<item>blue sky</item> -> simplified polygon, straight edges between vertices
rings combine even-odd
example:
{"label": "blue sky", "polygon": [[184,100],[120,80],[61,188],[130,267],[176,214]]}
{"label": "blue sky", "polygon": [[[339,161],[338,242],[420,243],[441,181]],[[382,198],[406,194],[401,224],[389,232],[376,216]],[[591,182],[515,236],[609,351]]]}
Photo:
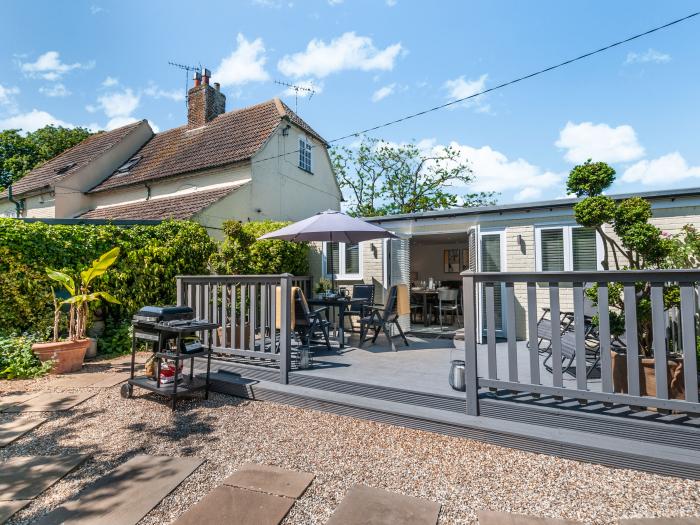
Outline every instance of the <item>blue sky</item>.
{"label": "blue sky", "polygon": [[[214,71],[212,81],[220,81],[230,110],[280,95],[293,107],[295,101],[274,80],[313,84],[319,92],[310,100],[299,100],[299,113],[328,140],[445,102],[582,53],[698,10],[696,1],[484,1],[424,2],[404,0],[262,0],[177,2],[88,0],[67,2],[3,2],[0,32],[0,128],[17,127],[32,129],[50,122],[106,129],[145,117],[161,131],[185,123],[184,87],[185,73],[168,65],[168,61],[204,65]],[[472,189],[501,191],[500,203],[563,197],[565,176],[572,166],[588,157],[609,162],[619,171],[614,191],[624,192],[700,185],[700,21],[699,17],[651,36],[450,109],[443,110],[380,131],[372,135],[394,142],[417,141],[427,149],[453,144],[470,162],[478,180]]]}

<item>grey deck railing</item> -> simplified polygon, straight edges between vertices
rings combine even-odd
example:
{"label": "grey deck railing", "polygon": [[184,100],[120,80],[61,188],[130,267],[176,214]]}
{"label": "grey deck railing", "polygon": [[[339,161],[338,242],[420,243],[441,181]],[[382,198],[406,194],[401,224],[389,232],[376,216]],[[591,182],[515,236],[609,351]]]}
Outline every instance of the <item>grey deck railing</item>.
{"label": "grey deck railing", "polygon": [[[649,271],[488,273],[462,272],[465,337],[465,367],[467,414],[479,415],[479,388],[486,388],[624,405],[678,411],[685,413],[700,413],[696,354],[697,286],[700,281],[700,271],[696,270]],[[637,315],[637,300],[635,282],[650,284],[652,334],[656,388],[655,396],[641,395]],[[624,304],[627,381],[627,393],[614,390],[609,315],[611,298],[609,294],[611,283],[622,283]],[[585,325],[585,287],[598,283],[597,300],[600,382],[600,391],[589,389]],[[575,346],[575,387],[565,386],[562,367],[562,333],[554,327],[560,318],[561,302],[560,292],[562,288],[570,289],[573,306],[573,326]],[[551,385],[543,383],[541,376],[538,299],[544,295],[552,322],[551,338]],[[518,369],[516,333],[516,284],[524,304],[517,306],[527,315],[528,365],[529,373],[526,380]],[[668,372],[668,347],[677,347],[680,341],[684,378],[684,399],[671,399],[669,395]],[[504,311],[507,366],[504,374],[497,366],[496,288],[501,287],[501,301]],[[671,333],[679,334],[667,336],[668,314],[664,306],[664,287],[677,284],[680,291],[680,323]],[[486,334],[486,358],[485,375],[479,375],[477,343],[479,330]],[[477,326],[477,310],[481,304],[482,326]]]}
{"label": "grey deck railing", "polygon": [[[197,319],[206,319],[220,324],[221,328],[213,333],[212,350],[218,354],[247,358],[251,364],[259,364],[269,366],[279,366],[281,382],[286,384],[291,366],[291,291],[293,286],[300,286],[308,297],[312,278],[281,274],[277,275],[217,275],[177,276],[177,304],[193,307]],[[207,333],[204,342],[209,343]]]}

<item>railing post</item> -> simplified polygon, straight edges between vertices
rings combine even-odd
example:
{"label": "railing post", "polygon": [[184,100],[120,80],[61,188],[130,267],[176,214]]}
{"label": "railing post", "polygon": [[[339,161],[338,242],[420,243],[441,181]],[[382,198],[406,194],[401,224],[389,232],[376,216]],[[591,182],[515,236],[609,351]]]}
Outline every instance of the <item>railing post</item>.
{"label": "railing post", "polygon": [[280,287],[281,291],[280,296],[281,303],[280,308],[281,319],[280,326],[280,382],[287,385],[289,381],[289,371],[291,367],[291,304],[292,274],[282,274],[280,280]]}
{"label": "railing post", "polygon": [[181,276],[177,276],[176,279],[176,304],[179,305],[183,305],[184,297],[184,289],[183,280]]}
{"label": "railing post", "polygon": [[466,411],[467,415],[478,416],[479,412],[477,358],[477,354],[476,335],[477,331],[476,320],[476,291],[474,273],[469,271],[462,272],[463,280],[463,306],[464,328],[465,372],[466,402]]}

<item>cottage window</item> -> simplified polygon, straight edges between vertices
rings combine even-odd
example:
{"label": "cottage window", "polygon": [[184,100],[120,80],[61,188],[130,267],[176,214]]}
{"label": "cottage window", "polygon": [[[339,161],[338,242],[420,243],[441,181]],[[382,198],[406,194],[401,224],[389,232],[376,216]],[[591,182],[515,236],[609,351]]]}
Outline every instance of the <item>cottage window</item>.
{"label": "cottage window", "polygon": [[344,280],[352,280],[361,279],[361,272],[362,260],[360,246],[358,243],[346,243],[328,242],[324,244],[324,274],[329,277],[334,275],[335,279]]}
{"label": "cottage window", "polygon": [[593,271],[601,269],[599,253],[599,240],[595,229],[576,226],[547,226],[536,228],[536,265],[537,271]]}
{"label": "cottage window", "polygon": [[312,172],[312,143],[306,137],[302,136],[299,139],[299,167],[304,170],[308,172]]}

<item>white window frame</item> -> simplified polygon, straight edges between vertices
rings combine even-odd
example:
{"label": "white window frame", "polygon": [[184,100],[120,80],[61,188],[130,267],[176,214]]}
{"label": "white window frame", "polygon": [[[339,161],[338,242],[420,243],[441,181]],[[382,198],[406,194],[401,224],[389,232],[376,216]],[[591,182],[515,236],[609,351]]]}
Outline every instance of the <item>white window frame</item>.
{"label": "white window frame", "polygon": [[299,144],[303,143],[306,148],[308,148],[309,156],[309,165],[308,169],[304,166],[302,166],[301,157],[301,149],[299,153],[298,168],[308,173],[313,173],[313,144],[311,140],[305,135],[299,135],[298,140]]}
{"label": "white window frame", "polygon": [[[536,272],[542,272],[542,259],[541,236],[542,230],[547,230],[558,229],[563,230],[564,271],[569,272],[573,271],[572,231],[577,228],[584,228],[581,225],[568,223],[535,225],[535,246]],[[604,251],[603,246],[603,240],[597,231],[596,234],[596,264],[598,272],[603,270],[602,259]]]}
{"label": "white window frame", "polygon": [[327,242],[323,242],[322,273],[327,278],[333,278],[337,281],[362,280],[363,266],[363,257],[364,247],[362,242],[358,243],[359,259],[359,273],[345,273],[345,243],[339,242],[339,266],[342,271],[337,272],[333,275],[328,273]]}

